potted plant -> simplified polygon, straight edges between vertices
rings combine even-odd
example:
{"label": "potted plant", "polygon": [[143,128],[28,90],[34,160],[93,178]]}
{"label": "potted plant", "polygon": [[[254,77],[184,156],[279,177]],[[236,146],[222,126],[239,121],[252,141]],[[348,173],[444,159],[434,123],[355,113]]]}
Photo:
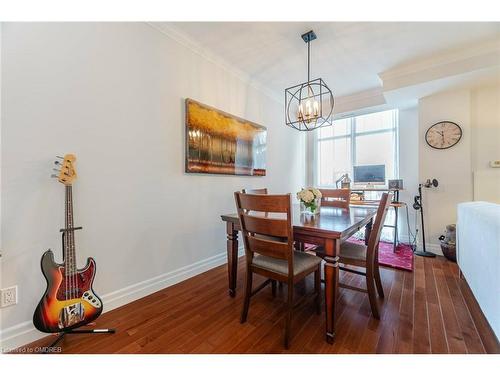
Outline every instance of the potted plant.
{"label": "potted plant", "polygon": [[315,188],[310,187],[308,188],[304,188],[297,193],[297,197],[300,202],[301,213],[307,214],[314,215],[318,214],[320,210],[321,199],[322,195],[320,191]]}

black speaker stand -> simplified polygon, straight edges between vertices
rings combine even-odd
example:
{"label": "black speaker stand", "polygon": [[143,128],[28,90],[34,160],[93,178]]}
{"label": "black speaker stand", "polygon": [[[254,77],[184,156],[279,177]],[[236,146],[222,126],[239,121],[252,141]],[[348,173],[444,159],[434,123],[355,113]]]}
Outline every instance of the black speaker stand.
{"label": "black speaker stand", "polygon": [[423,251],[417,250],[419,251],[415,251],[414,254],[420,256],[434,258],[432,257],[436,257],[436,254],[432,253],[433,252],[428,252],[424,250]]}
{"label": "black speaker stand", "polygon": [[417,250],[419,251],[414,251],[414,254],[418,256],[428,257],[431,258],[436,257],[436,254],[429,252],[426,251],[425,233],[424,224],[424,216],[423,212],[422,195],[422,184],[419,184],[418,193],[419,191],[419,209],[421,214],[422,232],[422,237],[423,251]]}

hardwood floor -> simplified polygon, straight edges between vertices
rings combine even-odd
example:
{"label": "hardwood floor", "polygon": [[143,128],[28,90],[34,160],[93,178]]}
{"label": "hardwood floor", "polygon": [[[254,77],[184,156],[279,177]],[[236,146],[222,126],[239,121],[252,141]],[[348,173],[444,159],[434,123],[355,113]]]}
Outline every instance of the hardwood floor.
{"label": "hardwood floor", "polygon": [[[316,316],[313,301],[313,277],[296,287],[296,294],[308,295],[305,302],[295,310],[290,351],[283,348],[283,334],[286,288],[278,289],[277,297],[273,299],[269,286],[252,298],[247,323],[239,324],[243,293],[244,261],[240,259],[239,264],[237,298],[229,298],[227,291],[227,274],[225,265],[217,268],[102,315],[97,321],[96,327],[117,328],[115,335],[76,335],[65,337],[61,343],[62,353],[472,353],[499,352],[498,343],[486,326],[478,309],[466,307],[465,299],[470,298],[464,281],[459,278],[457,266],[441,257],[435,259],[416,257],[414,273],[382,268],[382,280],[386,297],[381,306],[381,320],[373,320],[367,295],[341,288],[338,309],[338,319],[335,344],[329,346],[324,339],[324,315]],[[341,281],[360,287],[364,283],[362,277],[341,272]],[[30,347],[45,346],[55,338],[49,337],[30,344]],[[253,285],[258,285],[260,280],[256,278]]]}

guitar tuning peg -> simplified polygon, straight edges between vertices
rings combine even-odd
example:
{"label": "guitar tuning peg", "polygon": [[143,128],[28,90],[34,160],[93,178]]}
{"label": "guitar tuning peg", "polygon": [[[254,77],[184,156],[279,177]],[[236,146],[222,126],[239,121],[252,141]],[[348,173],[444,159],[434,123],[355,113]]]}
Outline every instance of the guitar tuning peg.
{"label": "guitar tuning peg", "polygon": [[53,168],[53,170],[59,173],[61,172],[59,169]]}
{"label": "guitar tuning peg", "polygon": [[51,178],[58,178],[58,176],[54,174],[50,175]]}
{"label": "guitar tuning peg", "polygon": [[56,156],[56,158],[58,158],[64,160],[64,157],[60,156]]}
{"label": "guitar tuning peg", "polygon": [[58,165],[62,165],[61,164],[60,162],[56,160],[54,163],[54,164]]}

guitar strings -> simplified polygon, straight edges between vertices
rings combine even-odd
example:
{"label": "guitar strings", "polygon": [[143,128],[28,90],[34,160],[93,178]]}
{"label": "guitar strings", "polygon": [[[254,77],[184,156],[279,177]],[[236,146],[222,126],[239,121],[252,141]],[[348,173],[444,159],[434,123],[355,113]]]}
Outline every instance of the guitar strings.
{"label": "guitar strings", "polygon": [[[69,265],[68,242],[67,233],[69,232],[63,232],[64,254],[65,260],[64,258],[64,262],[65,290],[64,300],[68,300],[69,284],[69,276],[68,269]],[[67,230],[68,226],[68,188],[66,185],[65,210],[66,208],[65,217],[65,227]]]}
{"label": "guitar strings", "polygon": [[70,199],[69,203],[71,209],[69,214],[70,222],[70,243],[71,261],[72,259],[71,266],[72,268],[71,271],[72,288],[71,292],[72,298],[77,298],[77,292],[76,287],[77,289],[76,268],[76,264],[74,244],[73,220],[72,194],[72,187],[70,184],[69,188],[70,194]]}
{"label": "guitar strings", "polygon": [[73,299],[73,289],[72,268],[72,264],[73,260],[72,259],[71,244],[71,186],[68,186],[68,224],[67,229],[70,229],[69,231],[67,231],[66,235],[68,239],[68,261],[69,259],[68,265],[69,291],[69,299]]}
{"label": "guitar strings", "polygon": [[[77,276],[77,268],[76,255],[75,242],[74,235],[74,231],[72,231],[72,244],[73,264],[73,269],[74,285],[75,289],[74,291],[75,295],[74,298],[78,298],[79,290],[79,288]],[[73,205],[72,201],[71,199],[71,204],[72,210],[71,209],[72,221],[72,228],[74,228],[73,215]],[[71,198],[72,200],[72,192],[71,194]]]}
{"label": "guitar strings", "polygon": [[74,262],[72,232],[72,188],[69,184],[66,188],[66,229],[70,229],[63,234],[65,239],[66,257],[67,261],[65,266],[66,284],[66,293],[65,300],[76,298],[75,285],[76,279],[74,273],[73,266]]}
{"label": "guitar strings", "polygon": [[72,265],[73,259],[72,261],[71,240],[71,185],[68,185],[68,228],[66,229],[69,229],[67,233],[68,239],[68,243],[69,261],[70,259],[68,272],[69,274],[69,280],[70,288],[69,292],[70,296],[70,299],[73,299],[73,282],[72,269]]}
{"label": "guitar strings", "polygon": [[71,261],[70,276],[71,274],[71,290],[70,294],[72,300],[74,297],[74,286],[75,288],[74,281],[74,261],[72,247],[72,236],[73,238],[72,223],[72,187],[70,184],[69,189],[69,204],[70,210],[68,216],[69,214],[69,227],[70,231],[68,232],[69,236],[69,246]]}

